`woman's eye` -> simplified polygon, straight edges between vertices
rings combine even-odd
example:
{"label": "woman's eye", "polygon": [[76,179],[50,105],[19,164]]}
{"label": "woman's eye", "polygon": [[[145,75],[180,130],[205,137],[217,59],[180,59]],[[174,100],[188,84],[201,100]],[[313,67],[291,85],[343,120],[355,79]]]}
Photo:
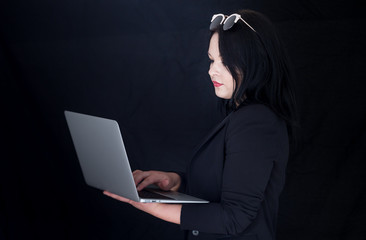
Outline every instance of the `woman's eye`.
{"label": "woman's eye", "polygon": [[215,60],[209,59],[209,63],[212,64],[214,61]]}

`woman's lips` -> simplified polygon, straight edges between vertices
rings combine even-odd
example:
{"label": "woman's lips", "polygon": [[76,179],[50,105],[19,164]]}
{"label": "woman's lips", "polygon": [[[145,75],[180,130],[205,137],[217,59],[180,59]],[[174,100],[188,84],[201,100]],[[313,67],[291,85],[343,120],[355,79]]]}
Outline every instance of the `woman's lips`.
{"label": "woman's lips", "polygon": [[214,87],[219,87],[223,85],[224,84],[219,83],[215,81],[212,81],[214,85]]}

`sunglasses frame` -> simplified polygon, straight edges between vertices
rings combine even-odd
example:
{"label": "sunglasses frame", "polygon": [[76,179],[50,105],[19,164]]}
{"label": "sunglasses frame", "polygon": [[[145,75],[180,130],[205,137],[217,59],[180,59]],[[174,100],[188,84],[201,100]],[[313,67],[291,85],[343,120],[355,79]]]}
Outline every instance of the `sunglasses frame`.
{"label": "sunglasses frame", "polygon": [[211,23],[218,17],[222,17],[222,20],[221,20],[219,25],[221,25],[225,26],[226,21],[232,17],[235,17],[234,24],[230,27],[226,29],[223,30],[225,31],[231,29],[233,25],[239,21],[239,19],[245,24],[253,31],[256,32],[254,28],[249,25],[240,15],[236,13],[232,14],[229,16],[219,13],[220,14],[215,14],[212,16]]}

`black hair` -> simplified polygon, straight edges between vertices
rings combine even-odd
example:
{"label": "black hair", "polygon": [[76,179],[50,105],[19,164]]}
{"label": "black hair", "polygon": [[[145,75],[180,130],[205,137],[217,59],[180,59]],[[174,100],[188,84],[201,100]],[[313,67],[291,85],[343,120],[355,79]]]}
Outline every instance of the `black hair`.
{"label": "black hair", "polygon": [[252,10],[241,10],[237,12],[255,31],[246,25],[243,21],[239,20],[231,29],[224,31],[221,25],[216,31],[219,36],[219,50],[223,63],[230,72],[235,82],[236,87],[231,98],[228,102],[230,108],[235,111],[242,105],[254,103],[260,103],[266,105],[280,117],[286,121],[289,126],[296,125],[295,98],[291,82],[293,75],[290,69],[290,65],[287,54],[283,45],[274,26],[268,18],[262,14]]}

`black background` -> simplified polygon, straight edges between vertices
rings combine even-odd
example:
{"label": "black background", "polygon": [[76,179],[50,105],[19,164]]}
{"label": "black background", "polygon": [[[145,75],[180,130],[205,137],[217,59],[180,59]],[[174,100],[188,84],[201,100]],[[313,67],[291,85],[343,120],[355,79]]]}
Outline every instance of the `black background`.
{"label": "black background", "polygon": [[8,1],[0,2],[1,122],[0,213],[0,239],[184,239],[179,226],[161,221],[105,196],[99,191],[85,185],[63,114],[65,109],[116,119],[120,125],[133,169],[184,170],[193,148],[206,133],[222,119],[221,102],[216,97],[208,77],[207,51],[209,38],[208,26],[213,13],[232,13],[241,8],[249,8],[263,12],[276,24],[286,45],[296,73],[295,84],[301,128],[299,142],[289,161],[287,181],[281,199],[278,227],[278,239],[366,239],[365,175],[366,145],[366,90],[364,82],[366,78],[366,29],[365,12],[357,1],[284,1],[212,1],[170,1],[166,0],[100,1],[66,0],[62,1]]}

